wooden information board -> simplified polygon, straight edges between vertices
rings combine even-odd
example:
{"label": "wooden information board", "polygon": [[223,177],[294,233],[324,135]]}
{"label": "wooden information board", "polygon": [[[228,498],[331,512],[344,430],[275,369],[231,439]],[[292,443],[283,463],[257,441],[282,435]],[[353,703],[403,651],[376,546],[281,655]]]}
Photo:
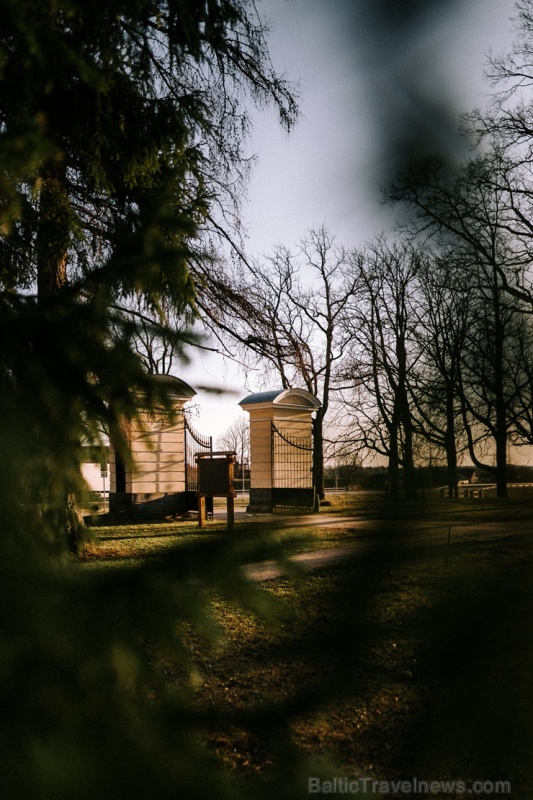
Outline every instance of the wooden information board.
{"label": "wooden information board", "polygon": [[198,473],[198,505],[199,527],[205,527],[206,521],[206,497],[227,497],[227,517],[228,529],[233,529],[234,523],[234,467],[236,455],[235,451],[214,451],[216,452],[197,453],[196,458]]}

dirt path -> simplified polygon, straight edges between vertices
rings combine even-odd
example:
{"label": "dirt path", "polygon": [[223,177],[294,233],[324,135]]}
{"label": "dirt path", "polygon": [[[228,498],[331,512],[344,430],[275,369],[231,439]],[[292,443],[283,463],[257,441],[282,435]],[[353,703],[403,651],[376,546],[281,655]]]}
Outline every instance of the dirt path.
{"label": "dirt path", "polygon": [[[490,543],[507,537],[533,533],[533,525],[530,521],[521,523],[514,522],[446,523],[441,520],[411,520],[407,526],[405,520],[369,520],[358,517],[342,517],[322,514],[318,515],[283,516],[265,514],[255,516],[254,523],[273,525],[286,528],[311,527],[322,527],[347,529],[355,535],[356,543],[349,545],[334,546],[296,554],[290,557],[292,562],[307,572],[327,568],[354,556],[368,546],[379,546],[385,544],[418,545],[448,547],[460,542]],[[249,565],[246,570],[252,580],[261,581],[272,580],[287,574],[277,562],[270,561],[262,563]]]}
{"label": "dirt path", "polygon": [[[306,571],[311,571],[326,568],[342,561],[356,554],[360,549],[360,545],[325,549],[297,554],[291,557],[291,561]],[[254,564],[246,566],[246,573],[251,580],[260,581],[272,580],[283,576],[287,573],[275,561],[269,561],[258,564]]]}

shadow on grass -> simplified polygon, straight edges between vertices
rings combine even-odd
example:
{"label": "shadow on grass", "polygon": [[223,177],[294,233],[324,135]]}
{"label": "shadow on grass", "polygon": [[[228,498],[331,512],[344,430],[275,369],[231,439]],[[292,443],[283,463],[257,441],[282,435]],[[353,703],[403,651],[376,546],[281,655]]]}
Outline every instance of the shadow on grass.
{"label": "shadow on grass", "polygon": [[[258,590],[281,601],[284,609],[270,627],[255,616],[236,607],[226,595],[211,598],[213,616],[226,634],[225,644],[210,645],[190,631],[183,634],[194,665],[186,674],[168,659],[162,664],[171,690],[193,681],[195,710],[203,710],[193,728],[236,781],[243,782],[250,796],[288,800],[308,796],[306,776],[371,778],[395,781],[417,777],[421,780],[512,781],[512,797],[529,800],[533,777],[530,754],[533,743],[532,704],[533,643],[532,543],[526,526],[515,526],[530,514],[529,508],[500,504],[496,515],[487,504],[450,506],[432,540],[406,518],[395,525],[385,521],[370,522],[355,561],[297,580],[276,580]],[[512,535],[494,539],[456,536],[447,547],[446,526],[452,519],[466,527],[470,520],[493,522],[513,520]],[[255,541],[252,558],[273,557],[272,542],[263,552]],[[248,562],[245,535],[251,528],[242,528],[241,564]],[[185,557],[174,554],[178,568]]]}
{"label": "shadow on grass", "polygon": [[[421,780],[512,781],[514,798],[528,798],[533,776],[530,754],[533,743],[531,712],[533,705],[533,598],[531,582],[532,552],[526,536],[495,542],[457,542],[450,554],[427,545],[403,547],[394,537],[383,537],[378,545],[367,546],[351,564],[309,577],[298,585],[278,580],[265,590],[285,600],[287,618],[273,631],[220,605],[219,614],[228,631],[228,647],[218,654],[199,649],[195,652],[204,681],[197,700],[235,710],[235,725],[210,733],[211,745],[224,764],[255,787],[281,798],[307,797],[306,771],[308,776],[371,777],[392,782],[417,777]],[[273,721],[272,707],[287,710],[294,716],[289,741]],[[271,710],[252,724],[239,724],[239,714],[266,707]]]}

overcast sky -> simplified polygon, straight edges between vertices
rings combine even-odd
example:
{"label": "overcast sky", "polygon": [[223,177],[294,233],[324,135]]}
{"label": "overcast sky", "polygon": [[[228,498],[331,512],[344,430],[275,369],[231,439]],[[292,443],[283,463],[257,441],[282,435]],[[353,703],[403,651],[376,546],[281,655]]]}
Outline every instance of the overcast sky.
{"label": "overcast sky", "polygon": [[[491,47],[498,53],[510,43],[514,0],[379,0],[264,0],[260,4],[272,22],[271,50],[274,67],[300,83],[302,115],[291,135],[284,134],[273,113],[257,115],[251,145],[258,158],[243,216],[250,234],[249,249],[253,253],[270,250],[276,243],[295,244],[310,227],[325,222],[343,245],[356,246],[378,230],[391,225],[391,216],[378,203],[380,183],[394,168],[394,155],[403,145],[399,131],[404,128],[420,135],[420,125],[426,125],[429,137],[441,131],[443,141],[447,131],[455,131],[457,115],[485,102],[483,94],[488,88],[482,78],[485,55]],[[389,11],[412,7],[425,10],[404,31]],[[390,26],[375,24],[380,12],[388,16]],[[361,9],[375,9],[374,17]]]}
{"label": "overcast sky", "polygon": [[[409,156],[421,150],[441,149],[453,160],[463,148],[455,134],[459,114],[485,104],[489,88],[482,78],[488,50],[500,53],[511,43],[514,0],[261,0],[258,7],[271,23],[270,49],[275,69],[300,84],[301,118],[290,135],[281,129],[273,112],[256,113],[249,149],[258,156],[243,211],[243,220],[248,231],[247,251],[254,257],[269,251],[277,244],[296,245],[309,228],[325,223],[340,244],[355,248],[380,231],[392,229],[393,213],[379,204],[379,190]],[[201,413],[196,426],[204,433],[219,436],[239,414],[238,399],[257,389],[249,375],[248,383],[220,359],[195,359],[195,367],[182,374],[194,388],[204,383],[236,389],[238,396],[211,400],[199,394]]]}

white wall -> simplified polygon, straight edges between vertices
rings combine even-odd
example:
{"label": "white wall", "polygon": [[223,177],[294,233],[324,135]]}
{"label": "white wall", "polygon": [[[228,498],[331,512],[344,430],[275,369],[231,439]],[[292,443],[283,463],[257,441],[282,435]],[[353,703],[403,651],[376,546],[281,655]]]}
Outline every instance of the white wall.
{"label": "white wall", "polygon": [[102,479],[101,472],[101,468],[100,464],[90,463],[84,463],[81,468],[83,477],[92,491],[102,492],[103,491],[109,492],[109,465],[107,465],[107,476]]}

